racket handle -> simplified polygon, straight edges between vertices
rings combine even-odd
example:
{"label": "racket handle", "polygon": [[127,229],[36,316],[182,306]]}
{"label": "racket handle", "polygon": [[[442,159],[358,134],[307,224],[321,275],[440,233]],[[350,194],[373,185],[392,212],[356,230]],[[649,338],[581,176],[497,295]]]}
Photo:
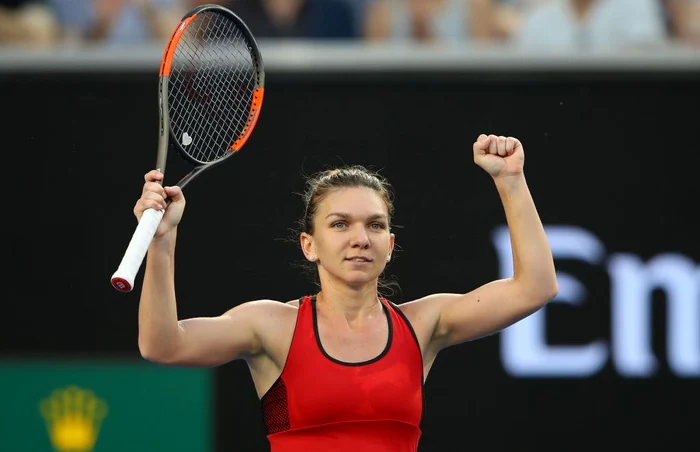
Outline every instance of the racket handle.
{"label": "racket handle", "polygon": [[159,224],[164,214],[164,210],[146,209],[139,222],[118,268],[111,278],[111,283],[116,290],[123,292],[129,292],[133,289],[135,277],[138,272]]}

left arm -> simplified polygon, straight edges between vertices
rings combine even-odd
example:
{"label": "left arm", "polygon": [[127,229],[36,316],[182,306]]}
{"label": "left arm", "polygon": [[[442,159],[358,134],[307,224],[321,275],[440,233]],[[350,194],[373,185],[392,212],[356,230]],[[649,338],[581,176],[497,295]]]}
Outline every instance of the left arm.
{"label": "left arm", "polygon": [[535,312],[556,296],[558,289],[552,255],[547,238],[523,173],[524,157],[522,145],[517,139],[482,135],[474,145],[474,161],[492,176],[501,199],[509,229],[513,258],[513,277],[488,283],[466,294],[437,294],[429,296],[415,302],[419,317],[426,320],[433,319],[430,347],[435,350],[495,333]]}

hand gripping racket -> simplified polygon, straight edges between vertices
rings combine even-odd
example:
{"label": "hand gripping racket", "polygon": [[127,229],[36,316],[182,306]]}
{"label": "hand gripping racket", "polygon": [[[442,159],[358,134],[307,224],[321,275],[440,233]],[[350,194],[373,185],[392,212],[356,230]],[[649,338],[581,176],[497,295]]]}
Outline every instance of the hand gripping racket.
{"label": "hand gripping racket", "polygon": [[[165,49],[159,72],[159,138],[156,168],[165,174],[165,166],[171,138],[176,150],[194,167],[176,184],[182,188],[204,171],[237,153],[246,142],[256,124],[262,106],[264,91],[264,66],[257,43],[245,23],[230,10],[218,5],[211,4],[197,7],[185,15],[173,33]],[[118,268],[111,278],[112,285],[121,292],[130,292],[134,286],[134,280],[165,211],[148,209],[142,215]]]}

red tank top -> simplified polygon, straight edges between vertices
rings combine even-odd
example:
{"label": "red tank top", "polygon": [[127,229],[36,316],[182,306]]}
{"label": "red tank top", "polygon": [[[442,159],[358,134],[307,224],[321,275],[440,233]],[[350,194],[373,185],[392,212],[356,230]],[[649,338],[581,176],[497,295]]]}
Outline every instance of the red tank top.
{"label": "red tank top", "polygon": [[323,349],[318,336],[315,297],[306,296],[300,302],[296,326],[285,366],[279,378],[261,399],[264,420],[272,452],[415,452],[418,446],[423,409],[423,366],[421,352],[413,329],[399,308],[382,298],[384,311],[388,321],[389,337],[384,351],[374,359],[360,363],[344,363],[329,356]]}

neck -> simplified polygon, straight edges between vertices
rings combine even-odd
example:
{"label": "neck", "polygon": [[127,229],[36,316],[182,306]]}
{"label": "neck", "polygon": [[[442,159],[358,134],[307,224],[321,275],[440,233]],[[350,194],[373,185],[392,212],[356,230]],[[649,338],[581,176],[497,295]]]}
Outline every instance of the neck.
{"label": "neck", "polygon": [[322,284],[322,289],[317,296],[317,304],[322,306],[329,312],[345,318],[349,322],[375,315],[382,312],[381,307],[381,303],[378,298],[377,289],[376,284],[355,288],[326,283],[328,284]]}

